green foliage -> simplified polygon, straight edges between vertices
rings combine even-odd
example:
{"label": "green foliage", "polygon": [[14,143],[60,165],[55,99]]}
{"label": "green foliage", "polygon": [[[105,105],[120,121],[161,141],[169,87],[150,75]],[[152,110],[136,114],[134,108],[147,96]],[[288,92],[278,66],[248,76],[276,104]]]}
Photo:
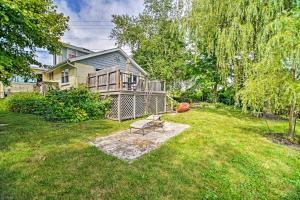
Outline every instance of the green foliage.
{"label": "green foliage", "polygon": [[241,0],[234,1],[230,0],[217,1],[213,0],[193,0],[192,10],[188,22],[189,26],[188,30],[192,41],[200,47],[198,51],[207,52],[216,57],[219,70],[225,83],[229,76],[234,77],[234,85],[237,91],[243,86],[247,73],[248,69],[253,67],[251,64],[257,62],[261,58],[265,56],[263,51],[260,50],[260,46],[265,44],[261,40],[264,36],[264,32],[270,24],[279,17],[295,7],[295,1],[291,0],[276,0],[278,1],[268,0],[264,1],[258,0],[249,1]]}
{"label": "green foliage", "polygon": [[218,102],[228,105],[234,105],[235,103],[235,91],[233,87],[227,87],[229,88],[225,88],[219,91],[218,92]]}
{"label": "green foliage", "polygon": [[44,116],[47,120],[52,121],[75,122],[84,121],[89,119],[93,119],[104,118],[108,110],[110,103],[110,99],[101,100],[98,94],[92,93],[83,87],[78,88],[73,88],[69,90],[51,90],[45,97],[37,93],[20,93],[10,96],[8,100],[8,106],[9,110],[15,112],[32,114],[36,114]]}
{"label": "green foliage", "polygon": [[0,0],[0,81],[5,84],[9,84],[9,79],[14,75],[18,75],[28,77],[32,77],[32,72],[29,66],[33,64],[41,66],[43,65],[36,61],[34,56],[37,48],[42,48],[47,49],[52,53],[58,53],[62,45],[59,41],[60,38],[64,33],[67,28],[67,18],[62,13],[58,13],[52,0]]}
{"label": "green foliage", "polygon": [[210,88],[201,90],[202,89],[196,90],[193,87],[189,89],[182,92],[173,93],[174,97],[173,97],[176,101],[181,102],[190,102],[188,103],[197,102],[220,103],[222,103],[228,105],[234,105],[235,103],[235,91],[233,87],[224,88],[221,90],[215,92],[214,90]]}
{"label": "green foliage", "polygon": [[8,109],[13,112],[23,113],[30,114],[39,114],[37,115],[44,114],[44,113],[46,106],[46,100],[44,96],[38,93],[18,93],[8,97],[7,102]]}
{"label": "green foliage", "polygon": [[247,79],[245,83],[245,86],[239,93],[245,112],[249,107],[256,112],[261,112],[265,110],[273,112],[280,112],[285,111],[289,116],[290,123],[289,128],[289,133],[292,138],[294,135],[295,118],[300,110],[300,41],[299,37],[300,27],[300,9],[296,9],[288,13],[282,15],[268,25],[264,31],[259,48],[262,55],[259,61],[255,63],[252,69],[248,70]]}
{"label": "green foliage", "polygon": [[91,92],[84,87],[79,87],[77,88],[73,88],[69,90],[51,90],[46,96],[47,101],[50,109],[47,111],[46,118],[50,120],[59,121],[71,121],[69,122],[83,121],[89,119],[104,118],[108,110],[111,99],[101,100],[99,94]]}
{"label": "green foliage", "polygon": [[173,85],[174,83],[184,79],[186,76],[186,69],[187,65],[186,60],[187,54],[184,34],[182,33],[179,21],[181,17],[180,10],[172,0],[145,0],[145,8],[143,13],[137,17],[131,17],[127,15],[113,16],[113,21],[116,26],[111,33],[111,37],[117,41],[117,45],[122,46],[127,45],[131,48],[134,58],[149,74],[150,78],[157,79],[166,80],[168,84],[168,87]]}
{"label": "green foliage", "polygon": [[224,82],[226,82],[229,78],[233,80],[235,90],[238,95],[237,99],[241,100],[245,111],[249,109],[255,112],[259,112],[267,110],[271,112],[285,111],[289,116],[290,123],[288,132],[292,135],[295,123],[295,117],[299,111],[299,103],[300,85],[299,81],[300,67],[300,44],[299,35],[300,27],[299,18],[300,14],[298,4],[293,0],[268,0],[264,1],[258,0],[249,1],[239,0],[234,1],[226,0],[222,1],[206,0],[194,0],[191,12],[188,20],[188,33],[194,43],[200,46],[199,52],[207,52],[211,55],[216,57],[219,71]]}

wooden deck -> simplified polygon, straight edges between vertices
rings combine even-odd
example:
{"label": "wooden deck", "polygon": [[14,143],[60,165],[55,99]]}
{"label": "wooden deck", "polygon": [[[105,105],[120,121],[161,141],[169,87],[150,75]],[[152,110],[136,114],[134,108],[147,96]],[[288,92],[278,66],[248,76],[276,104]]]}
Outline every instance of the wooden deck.
{"label": "wooden deck", "polygon": [[165,93],[166,89],[164,81],[156,80],[150,80],[143,76],[142,76],[127,72],[123,72],[120,70],[117,69],[113,70],[102,70],[98,72],[94,73],[90,73],[88,76],[88,86],[91,91],[104,93],[121,92],[121,91],[128,92],[141,92],[146,93],[144,92],[157,93]]}
{"label": "wooden deck", "polygon": [[112,103],[110,111],[108,117],[112,119],[120,120],[130,119],[144,116],[150,114],[157,114],[166,112],[166,87],[164,81],[156,80],[150,80],[143,76],[132,73],[122,71],[116,68],[109,68],[111,69],[102,70],[98,72],[88,74],[88,87],[91,91],[95,92],[99,92],[103,96],[110,96],[112,99]]}

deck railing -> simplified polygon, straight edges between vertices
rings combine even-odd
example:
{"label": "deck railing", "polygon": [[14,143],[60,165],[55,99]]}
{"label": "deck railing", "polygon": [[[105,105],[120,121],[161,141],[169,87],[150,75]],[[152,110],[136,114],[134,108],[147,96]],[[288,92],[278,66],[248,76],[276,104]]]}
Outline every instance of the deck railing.
{"label": "deck railing", "polygon": [[122,91],[126,91],[149,92],[165,92],[165,82],[158,80],[148,80],[145,76],[136,75],[132,73],[123,72],[120,70],[105,71],[104,70],[88,74],[88,87],[93,91],[105,92]]}

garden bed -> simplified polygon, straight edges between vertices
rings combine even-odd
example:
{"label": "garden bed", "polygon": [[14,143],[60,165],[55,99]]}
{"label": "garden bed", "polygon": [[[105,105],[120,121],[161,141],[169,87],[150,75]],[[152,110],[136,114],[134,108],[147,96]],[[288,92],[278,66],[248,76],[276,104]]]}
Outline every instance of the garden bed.
{"label": "garden bed", "polygon": [[297,135],[295,139],[293,139],[293,140],[285,136],[287,135],[280,133],[271,133],[268,135],[268,139],[269,139],[273,142],[279,144],[284,145],[297,150],[300,151],[300,137],[298,136]]}

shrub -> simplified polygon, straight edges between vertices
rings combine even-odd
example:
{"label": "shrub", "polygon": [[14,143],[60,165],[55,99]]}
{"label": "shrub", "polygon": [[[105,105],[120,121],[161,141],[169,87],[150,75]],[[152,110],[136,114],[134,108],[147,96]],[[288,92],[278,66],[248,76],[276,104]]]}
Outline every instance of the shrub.
{"label": "shrub", "polygon": [[44,114],[45,111],[47,106],[46,100],[44,96],[38,93],[17,93],[8,97],[7,102],[8,109],[13,112],[16,112],[30,114],[36,114],[40,115]]}
{"label": "shrub", "polygon": [[16,94],[8,98],[8,107],[10,111],[23,113],[36,114],[43,115],[47,120],[52,121],[75,122],[83,121],[89,119],[104,118],[109,108],[110,103],[110,99],[101,100],[99,94],[93,93],[87,89],[83,87],[74,88],[67,90],[51,90],[45,97],[37,93],[22,93]]}
{"label": "shrub", "polygon": [[199,106],[201,108],[225,108],[226,106],[222,103],[215,103],[201,102]]}
{"label": "shrub", "polygon": [[233,87],[230,87],[225,89],[225,88],[218,92],[218,96],[219,102],[227,105],[234,105],[235,103],[235,92]]}
{"label": "shrub", "polygon": [[59,121],[73,122],[82,121],[89,119],[104,118],[109,108],[110,103],[110,99],[101,100],[99,94],[91,92],[84,87],[77,88],[73,88],[69,90],[54,90],[50,91],[46,96],[47,101],[49,106],[49,108],[46,114],[46,117],[48,120]]}

